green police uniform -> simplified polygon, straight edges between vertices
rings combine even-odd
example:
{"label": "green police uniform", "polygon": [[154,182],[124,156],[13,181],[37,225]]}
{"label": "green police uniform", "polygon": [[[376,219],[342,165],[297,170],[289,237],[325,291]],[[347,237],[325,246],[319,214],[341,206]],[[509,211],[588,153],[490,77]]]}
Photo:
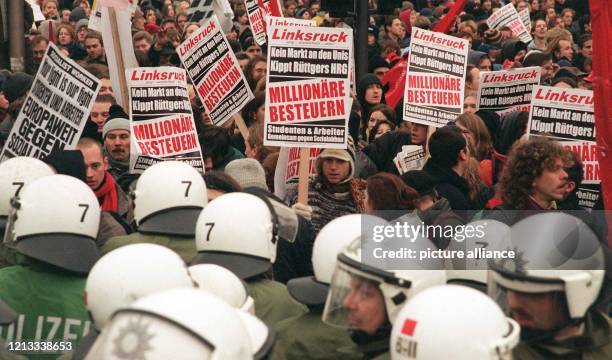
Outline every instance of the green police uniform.
{"label": "green police uniform", "polygon": [[599,360],[607,360],[612,359],[612,319],[603,314],[598,311],[591,311],[586,317],[584,326],[585,326],[583,335],[571,338],[558,342],[553,340],[531,343],[522,342],[514,349],[513,354],[515,359],[525,360],[540,359],[562,359]]}
{"label": "green police uniform", "polygon": [[304,314],[307,310],[305,306],[294,300],[289,294],[285,285],[275,281],[263,278],[258,278],[245,281],[250,295],[254,299],[255,315],[269,326],[273,326],[280,321],[289,318]]}
{"label": "green police uniform", "polygon": [[126,245],[142,243],[149,243],[156,244],[167,247],[177,253],[182,258],[185,263],[190,263],[192,259],[196,256],[197,251],[194,237],[185,237],[169,235],[150,235],[137,232],[129,235],[114,237],[108,240],[100,249],[102,255],[103,255],[115,249]]}
{"label": "green police uniform", "polygon": [[[352,343],[347,330],[333,327],[323,323],[321,319],[322,311],[320,308],[311,308],[308,313],[281,321],[274,327],[277,333],[277,341],[273,356],[273,359],[285,359],[289,360],[294,359],[298,360],[303,359],[361,359],[361,353],[350,350]],[[348,351],[341,351],[341,349],[348,349]]]}
{"label": "green police uniform", "polygon": [[[43,342],[47,341],[66,342],[72,341],[69,345],[64,343],[64,350],[71,350],[77,341],[89,332],[91,324],[83,299],[86,277],[75,273],[69,272],[17,254],[18,265],[5,268],[0,270],[0,296],[18,315],[17,319],[13,324],[0,326],[0,336],[8,343],[23,342],[34,341]],[[55,359],[61,351],[58,350],[54,355],[42,355],[40,351],[28,353],[28,359]],[[38,347],[45,345],[39,342]]]}

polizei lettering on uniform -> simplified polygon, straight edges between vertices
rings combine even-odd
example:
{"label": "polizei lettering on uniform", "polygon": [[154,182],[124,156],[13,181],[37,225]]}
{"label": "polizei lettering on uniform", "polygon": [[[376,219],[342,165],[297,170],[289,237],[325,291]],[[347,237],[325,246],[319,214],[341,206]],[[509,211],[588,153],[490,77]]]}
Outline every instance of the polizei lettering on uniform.
{"label": "polizei lettering on uniform", "polygon": [[274,28],[272,35],[272,39],[276,40],[293,41],[322,42],[348,43],[347,35],[345,32],[337,33],[333,33],[315,32],[307,30],[298,29],[292,30],[284,28]]}
{"label": "polizei lettering on uniform", "polygon": [[177,72],[165,70],[160,71],[158,70],[149,70],[145,68],[138,68],[133,70],[129,80],[134,81],[169,81],[173,80],[184,81],[185,79],[185,73],[181,71],[182,72]]}

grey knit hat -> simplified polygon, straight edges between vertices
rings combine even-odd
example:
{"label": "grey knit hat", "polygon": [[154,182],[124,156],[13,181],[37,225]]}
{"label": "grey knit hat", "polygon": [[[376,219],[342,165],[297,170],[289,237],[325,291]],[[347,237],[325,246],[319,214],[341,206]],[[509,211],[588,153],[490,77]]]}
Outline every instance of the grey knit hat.
{"label": "grey knit hat", "polygon": [[129,116],[126,114],[121,106],[114,104],[109,109],[109,117],[106,121],[103,127],[102,136],[103,140],[105,138],[108,132],[115,130],[123,130],[130,131],[130,127]]}
{"label": "grey knit hat", "polygon": [[239,159],[229,162],[225,168],[224,172],[235,180],[242,188],[255,187],[269,191],[266,182],[265,172],[262,166],[257,160],[248,158],[246,159]]}

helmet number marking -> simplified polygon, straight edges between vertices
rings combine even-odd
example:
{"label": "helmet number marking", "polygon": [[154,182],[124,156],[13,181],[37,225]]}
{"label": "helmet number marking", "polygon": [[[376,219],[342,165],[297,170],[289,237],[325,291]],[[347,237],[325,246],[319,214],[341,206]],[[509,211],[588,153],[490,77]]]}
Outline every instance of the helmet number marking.
{"label": "helmet number marking", "polygon": [[78,207],[82,207],[83,209],[83,213],[82,213],[80,221],[81,223],[85,221],[84,220],[89,208],[89,204],[78,204]]}
{"label": "helmet number marking", "polygon": [[205,226],[209,226],[206,239],[207,242],[210,241],[210,235],[213,228],[215,224],[216,223],[210,222],[206,223],[205,222]]}
{"label": "helmet number marking", "polygon": [[14,196],[19,196],[19,194],[25,183],[23,182],[13,182],[12,185],[15,185],[17,188],[16,192],[15,192]]}
{"label": "helmet number marking", "polygon": [[182,184],[187,184],[185,191],[185,195],[183,196],[188,197],[189,195],[189,191],[192,184],[192,181],[187,181],[187,180],[185,181],[181,181]]}

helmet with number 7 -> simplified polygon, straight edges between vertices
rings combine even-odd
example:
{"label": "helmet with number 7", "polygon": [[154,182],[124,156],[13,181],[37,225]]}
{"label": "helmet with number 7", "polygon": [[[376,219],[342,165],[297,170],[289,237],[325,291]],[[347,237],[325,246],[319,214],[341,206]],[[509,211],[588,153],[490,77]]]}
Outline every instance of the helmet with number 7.
{"label": "helmet with number 7", "polygon": [[191,166],[178,161],[164,161],[147,168],[138,179],[135,190],[131,193],[134,199],[134,216],[139,232],[171,235],[194,236],[196,221],[200,212],[207,205],[207,192],[204,180],[199,172]]}
{"label": "helmet with number 7", "polygon": [[44,176],[48,176],[54,174],[51,168],[46,164],[40,160],[28,157],[16,157],[0,163],[0,234],[4,235],[4,228],[7,221],[10,205],[10,198],[19,194],[23,187],[34,180]]}
{"label": "helmet with number 7", "polygon": [[266,272],[270,270],[276,258],[276,250],[278,239],[278,218],[271,206],[266,203],[264,199],[254,195],[245,193],[230,193],[221,196],[212,201],[201,213],[196,226],[196,246],[199,254],[193,259],[192,264],[209,263],[225,267],[242,279],[247,279]]}
{"label": "helmet with number 7", "polygon": [[92,266],[99,259],[99,252],[95,242],[98,231],[100,219],[100,207],[93,191],[83,182],[73,177],[64,175],[53,175],[40,178],[32,182],[21,191],[19,195],[11,199],[11,208],[4,241],[14,245],[17,251],[27,256],[67,270],[79,273],[88,273]]}
{"label": "helmet with number 7", "polygon": [[452,285],[431,287],[419,293],[409,300],[401,310],[392,329],[390,347],[392,360],[414,359],[421,360],[453,359],[462,360],[479,360],[512,359],[512,350],[519,342],[520,327],[513,319],[507,318],[497,304],[490,298],[481,292],[464,286]]}

